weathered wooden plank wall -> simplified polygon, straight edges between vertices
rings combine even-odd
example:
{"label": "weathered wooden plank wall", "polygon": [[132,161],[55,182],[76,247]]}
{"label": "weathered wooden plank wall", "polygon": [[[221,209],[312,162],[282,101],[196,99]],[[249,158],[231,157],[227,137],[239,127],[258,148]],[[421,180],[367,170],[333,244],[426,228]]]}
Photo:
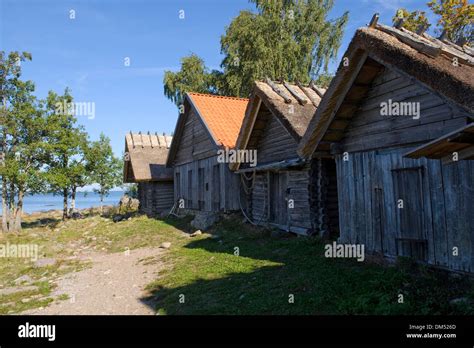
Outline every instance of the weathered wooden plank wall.
{"label": "weathered wooden plank wall", "polygon": [[[295,158],[299,157],[296,152],[297,147],[297,143],[295,140],[282,125],[276,117],[270,114],[269,119],[265,127],[261,136],[258,140],[257,149],[257,157],[259,165],[287,159]],[[271,113],[267,110],[262,110],[261,113]]]}
{"label": "weathered wooden plank wall", "polygon": [[[366,97],[358,110],[353,117],[345,133],[342,143],[344,150],[351,152],[402,145],[418,142],[424,142],[441,136],[449,131],[465,125],[468,113],[455,105],[446,103],[444,99],[420,85],[415,81],[390,70],[386,69],[375,79]],[[389,98],[394,102],[418,102],[420,106],[420,117],[416,120],[409,116],[381,116],[381,103],[388,102]]]}
{"label": "weathered wooden plank wall", "polygon": [[194,108],[191,108],[185,124],[176,155],[174,165],[179,165],[212,156],[216,155],[217,148],[210,137],[209,132],[204,127]]}
{"label": "weathered wooden plank wall", "polygon": [[[363,243],[368,251],[382,251],[389,256],[397,256],[396,238],[411,237],[417,236],[428,241],[427,259],[428,263],[468,272],[474,272],[474,184],[474,162],[465,161],[442,167],[439,160],[415,159],[402,158],[406,148],[381,151],[377,150],[366,152],[350,153],[348,161],[344,161],[342,155],[336,155],[339,190],[340,241],[344,243]],[[411,192],[401,193],[397,188],[402,182],[397,183],[397,177],[403,169],[420,173],[420,189],[415,191],[415,195],[420,194],[418,201],[413,195],[413,187],[404,186]],[[412,219],[416,215],[422,224],[403,225],[403,218]],[[412,199],[405,199],[403,209],[396,206],[401,194]],[[453,247],[459,248],[459,256],[453,256]],[[412,169],[420,167],[419,171]],[[403,182],[407,185],[405,176]]]}
{"label": "weathered wooden plank wall", "polygon": [[181,198],[185,198],[185,209],[208,211],[218,211],[239,210],[238,200],[239,186],[238,175],[231,172],[226,163],[218,163],[217,159],[219,147],[215,145],[210,134],[203,124],[195,109],[191,108],[185,124],[173,165],[175,178],[174,188],[176,201]]}
{"label": "weathered wooden plank wall", "polygon": [[199,160],[177,166],[174,167],[175,175],[175,190],[176,194],[175,201],[181,198],[185,198],[185,209],[190,209],[208,211],[220,211],[239,210],[238,194],[239,190],[239,178],[237,174],[231,172],[226,163],[219,163],[216,156]]}
{"label": "weathered wooden plank wall", "polygon": [[170,210],[174,203],[174,195],[173,182],[169,181],[170,182],[144,182],[138,183],[138,198],[140,203],[139,207],[139,211],[146,214],[151,215],[159,214],[164,211]]}

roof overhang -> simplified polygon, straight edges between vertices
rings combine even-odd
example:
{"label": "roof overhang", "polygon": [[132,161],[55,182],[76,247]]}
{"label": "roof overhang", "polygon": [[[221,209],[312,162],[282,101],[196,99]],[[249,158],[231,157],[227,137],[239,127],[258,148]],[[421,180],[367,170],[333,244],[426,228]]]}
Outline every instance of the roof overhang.
{"label": "roof overhang", "polygon": [[445,164],[453,163],[458,160],[474,160],[474,122],[465,126],[418,147],[404,155],[404,157],[413,158],[417,159],[423,157],[430,159],[440,159]]}

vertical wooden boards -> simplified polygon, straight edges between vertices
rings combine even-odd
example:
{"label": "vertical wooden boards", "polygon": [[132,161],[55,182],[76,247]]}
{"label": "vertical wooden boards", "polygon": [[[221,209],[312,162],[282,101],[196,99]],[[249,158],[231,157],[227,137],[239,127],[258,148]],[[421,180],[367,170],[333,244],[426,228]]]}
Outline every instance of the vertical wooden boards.
{"label": "vertical wooden boards", "polygon": [[[339,203],[340,243],[365,243],[367,252],[383,250],[384,255],[397,256],[396,238],[427,240],[426,261],[431,264],[467,272],[474,272],[474,161],[463,161],[443,166],[439,160],[415,159],[402,158],[407,148],[396,148],[373,151],[350,153],[347,161],[343,161],[343,155],[336,155]],[[397,208],[398,198],[403,200],[403,209]],[[459,248],[459,256],[453,256],[453,247]],[[406,250],[398,250],[400,255],[407,255]]]}
{"label": "vertical wooden boards", "polygon": [[[230,171],[229,166],[225,163],[218,163],[217,156],[213,156],[174,167],[175,175],[180,174],[179,188],[175,182],[175,193],[181,192],[186,201],[186,209],[190,209],[206,211],[214,211],[239,210],[238,196],[240,183],[238,175]],[[175,195],[176,200],[179,198]]]}
{"label": "vertical wooden boards", "polygon": [[305,167],[303,170],[292,170],[287,172],[287,189],[289,189],[288,198],[292,200],[292,204],[293,208],[288,209],[290,224],[293,226],[311,229],[310,201],[309,190],[309,167]]}
{"label": "vertical wooden boards", "polygon": [[269,205],[267,187],[267,172],[260,172],[255,175],[253,187],[252,192],[252,208],[251,213],[252,219],[256,222],[264,222],[268,221],[268,209]]}
{"label": "vertical wooden boards", "polygon": [[212,191],[212,210],[217,212],[220,208],[220,195],[221,189],[220,182],[221,184],[220,171],[219,164],[213,164],[212,169],[212,179],[211,183],[213,184],[211,185]]}
{"label": "vertical wooden boards", "polygon": [[[472,180],[474,175],[472,161],[463,161],[451,165],[443,166],[443,175],[448,242],[449,267],[464,271],[473,272],[473,243],[474,233],[473,204],[474,185]],[[458,255],[454,252],[453,248],[458,248]]]}

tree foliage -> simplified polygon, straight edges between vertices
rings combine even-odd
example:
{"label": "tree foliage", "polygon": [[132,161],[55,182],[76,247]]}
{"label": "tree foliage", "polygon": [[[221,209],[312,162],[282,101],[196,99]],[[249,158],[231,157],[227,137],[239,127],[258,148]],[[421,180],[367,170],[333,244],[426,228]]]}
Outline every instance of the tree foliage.
{"label": "tree foliage", "polygon": [[[474,4],[469,4],[467,0],[431,0],[426,5],[439,17],[436,25],[435,34],[440,35],[444,32],[446,38],[451,41],[460,44],[466,43],[472,46],[474,43]],[[403,8],[399,8],[392,20],[395,24],[400,18],[404,18],[403,27],[414,32],[423,24],[426,30],[431,26],[424,11],[415,11],[411,12]]]}
{"label": "tree foliage", "polygon": [[400,8],[402,9],[398,9],[395,15],[392,20],[395,25],[400,19],[404,19],[402,26],[406,29],[415,32],[422,27],[426,30],[431,26],[426,16],[426,12],[417,10],[411,12],[404,8]]}
{"label": "tree foliage", "polygon": [[221,50],[225,57],[222,63],[225,94],[244,96],[248,96],[255,80],[267,77],[274,79],[282,79],[293,81],[309,82],[310,78],[314,78],[321,72],[327,72],[328,62],[336,57],[345,25],[348,19],[348,13],[332,21],[326,18],[334,3],[330,0],[281,1],[265,1],[251,0],[257,6],[257,13],[243,11],[230,23],[221,39]]}
{"label": "tree foliage", "polygon": [[181,58],[181,69],[177,72],[166,71],[164,77],[164,94],[177,105],[182,104],[184,95],[185,93],[190,91],[197,92],[205,92],[209,91],[211,82],[211,75],[205,66],[204,61],[195,54]]}
{"label": "tree foliage", "polygon": [[68,218],[68,199],[71,188],[82,185],[82,177],[78,177],[78,165],[84,155],[84,149],[87,145],[87,136],[83,127],[77,124],[77,119],[68,107],[74,100],[67,88],[62,96],[50,91],[46,100],[46,111],[48,115],[47,122],[47,147],[49,155],[47,174],[47,178],[52,192],[59,194],[63,196],[63,219]]}
{"label": "tree foliage", "polygon": [[99,188],[94,190],[100,195],[101,207],[105,196],[107,196],[112,189],[122,184],[122,180],[123,162],[118,158],[114,156],[110,143],[110,139],[101,132],[99,140],[91,143],[90,148],[86,155],[87,163],[86,167],[91,176],[91,181],[98,184]]}
{"label": "tree foliage", "polygon": [[256,7],[256,11],[242,11],[232,21],[221,38],[221,52],[224,56],[221,65],[222,70],[209,71],[202,60],[195,55],[183,58],[181,70],[175,73],[166,71],[164,79],[165,95],[179,106],[183,94],[188,91],[205,92],[247,97],[255,80],[262,79],[266,77],[291,81],[309,82],[320,74],[326,74],[329,61],[335,58],[342,38],[343,31],[348,19],[347,13],[331,21],[327,17],[334,4],[334,0],[306,0],[294,1],[250,0]]}
{"label": "tree foliage", "polygon": [[42,184],[42,174],[40,170],[42,166],[43,150],[44,119],[42,114],[38,109],[38,102],[32,94],[35,85],[30,81],[21,81],[21,63],[31,59],[31,55],[26,52],[12,52],[7,55],[1,50],[0,55],[0,92],[1,99],[0,122],[0,151],[1,155],[0,168],[0,174],[2,181],[2,231],[19,231],[21,227],[21,219],[24,195],[28,192],[36,192],[41,190]]}
{"label": "tree foliage", "polygon": [[437,30],[439,34],[445,31],[446,37],[453,42],[474,44],[474,4],[469,4],[467,0],[432,0],[427,4],[435,14],[439,16],[437,23]]}

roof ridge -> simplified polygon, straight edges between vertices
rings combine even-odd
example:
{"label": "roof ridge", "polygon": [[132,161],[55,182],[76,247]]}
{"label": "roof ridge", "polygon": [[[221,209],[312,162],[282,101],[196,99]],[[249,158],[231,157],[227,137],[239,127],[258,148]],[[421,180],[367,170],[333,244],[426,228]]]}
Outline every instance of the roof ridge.
{"label": "roof ridge", "polygon": [[249,99],[250,98],[246,98],[231,96],[225,96],[212,94],[208,93],[192,92],[187,92],[188,95],[195,95],[209,97],[227,99],[231,99],[244,101],[248,101]]}

